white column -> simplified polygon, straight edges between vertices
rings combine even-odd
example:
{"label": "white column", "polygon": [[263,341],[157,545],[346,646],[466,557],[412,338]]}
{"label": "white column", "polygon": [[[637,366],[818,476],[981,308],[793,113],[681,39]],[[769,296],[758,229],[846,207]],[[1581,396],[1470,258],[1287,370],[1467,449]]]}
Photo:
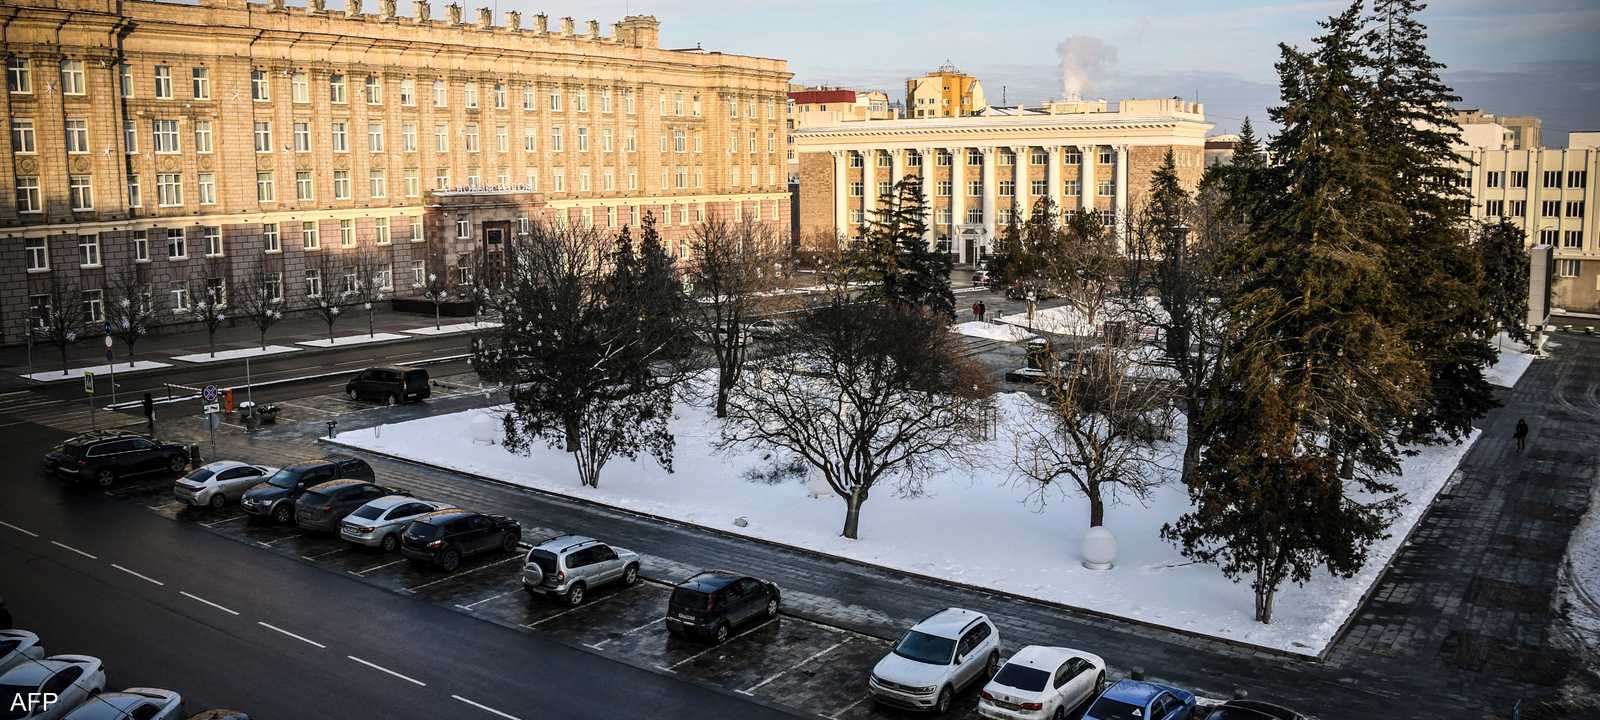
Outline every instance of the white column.
{"label": "white column", "polygon": [[1032,204],[1029,185],[1030,177],[1031,148],[1024,146],[1014,146],[1010,148],[1014,163],[1014,184],[1013,211],[1020,222],[1025,219]]}
{"label": "white column", "polygon": [[863,186],[863,226],[871,222],[879,199],[875,177],[878,151],[874,149],[862,150],[863,160],[862,176]]}
{"label": "white column", "polygon": [[1095,181],[1095,164],[1098,158],[1098,145],[1080,145],[1081,162],[1080,167],[1080,211],[1094,211],[1096,194]]}
{"label": "white column", "polygon": [[980,148],[982,159],[982,175],[983,191],[982,200],[984,235],[979,244],[992,243],[996,231],[997,205],[997,167],[1000,150],[995,147]]}
{"label": "white column", "polygon": [[963,146],[945,148],[952,156],[951,172],[952,190],[950,206],[952,222],[950,229],[950,238],[957,255],[957,262],[966,262],[964,244],[955,228],[965,222],[965,204],[964,169],[966,162],[966,150]]}
{"label": "white column", "polygon": [[1058,221],[1063,208],[1063,190],[1064,180],[1062,167],[1063,159],[1063,148],[1057,144],[1047,147],[1048,161],[1046,176],[1049,196],[1054,206]]}
{"label": "white column", "polygon": [[1128,181],[1127,172],[1128,150],[1127,145],[1120,145],[1115,148],[1116,152],[1115,183],[1115,225],[1119,252],[1124,250],[1125,241],[1124,236],[1129,208],[1127,207],[1128,199]]}
{"label": "white column", "polygon": [[934,211],[933,200],[935,159],[934,154],[934,148],[930,147],[917,148],[921,161],[922,197],[929,216],[925,218],[927,230],[925,234],[925,239],[929,247],[934,247],[937,236],[935,224],[936,215]]}
{"label": "white column", "polygon": [[886,151],[889,153],[891,162],[890,177],[888,178],[892,185],[898,183],[904,179],[904,174],[903,159],[905,150],[901,149],[893,149]]}
{"label": "white column", "polygon": [[847,168],[849,153],[845,151],[831,151],[834,161],[835,219],[836,232],[848,238],[850,234],[847,225],[848,220],[847,207],[849,188],[847,182]]}

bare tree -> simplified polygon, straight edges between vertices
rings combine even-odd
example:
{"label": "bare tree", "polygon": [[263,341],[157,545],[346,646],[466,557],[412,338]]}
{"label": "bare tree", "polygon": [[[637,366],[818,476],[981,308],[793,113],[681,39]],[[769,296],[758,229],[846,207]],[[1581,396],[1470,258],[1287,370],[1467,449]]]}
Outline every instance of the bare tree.
{"label": "bare tree", "polygon": [[245,279],[242,287],[235,290],[235,299],[244,316],[248,318],[258,331],[259,346],[264,350],[267,346],[266,337],[270,328],[282,318],[285,305],[283,297],[283,280],[277,264],[270,264],[264,258]]}
{"label": "bare tree", "polygon": [[36,314],[35,321],[38,325],[37,333],[57,348],[61,362],[63,376],[68,375],[67,350],[82,337],[84,323],[87,316],[82,303],[81,292],[76,284],[68,286],[62,281],[52,279],[50,289],[47,295],[49,303]]}
{"label": "bare tree", "polygon": [[190,283],[190,302],[187,312],[191,319],[202,324],[208,335],[209,355],[215,357],[215,334],[226,320],[227,300],[224,288],[213,284],[207,279],[201,279]]}
{"label": "bare tree", "polygon": [[715,410],[717,417],[726,417],[728,394],[740,377],[752,340],[748,327],[766,301],[760,294],[774,289],[782,278],[785,255],[769,226],[749,220],[733,224],[718,217],[713,217],[695,228],[693,243],[694,260],[686,273],[691,289],[690,315],[696,331],[715,359],[718,371]]}
{"label": "bare tree", "polygon": [[134,363],[136,343],[152,331],[154,322],[159,312],[159,304],[155,298],[147,264],[130,264],[121,272],[112,287],[112,296],[107,303],[107,314],[112,333],[126,344],[129,365]]}
{"label": "bare tree", "polygon": [[356,294],[354,288],[334,288],[333,274],[342,268],[337,264],[331,253],[324,251],[314,260],[321,286],[314,295],[308,292],[307,301],[314,313],[323,320],[327,328],[328,339],[330,346],[335,342],[334,326],[344,312],[344,308],[352,301]]}
{"label": "bare tree", "polygon": [[392,272],[384,257],[369,249],[364,248],[355,255],[353,266],[356,276],[356,294],[355,301],[360,302],[368,312],[369,320],[369,337],[375,336],[374,323],[375,308],[392,288]]}
{"label": "bare tree", "polygon": [[413,288],[421,293],[422,297],[430,301],[435,308],[435,330],[441,327],[441,306],[450,300],[452,284],[450,279],[444,239],[434,236],[427,241],[427,275],[422,283],[414,283]]}
{"label": "bare tree", "polygon": [[970,460],[970,433],[983,418],[988,388],[984,374],[954,349],[942,318],[909,307],[875,303],[852,304],[844,293],[835,293],[825,304],[803,311],[773,353],[753,359],[730,396],[721,446],[752,445],[787,449],[820,474],[846,505],[842,536],[858,539],[861,509],[880,482],[893,480],[896,493],[919,495],[927,478],[945,466]]}

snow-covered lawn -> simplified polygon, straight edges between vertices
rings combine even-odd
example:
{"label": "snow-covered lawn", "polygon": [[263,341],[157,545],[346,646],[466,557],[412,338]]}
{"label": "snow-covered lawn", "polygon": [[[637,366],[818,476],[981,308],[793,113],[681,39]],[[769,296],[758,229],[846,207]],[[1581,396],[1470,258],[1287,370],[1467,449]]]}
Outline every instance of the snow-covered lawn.
{"label": "snow-covered lawn", "polygon": [[178,356],[174,356],[172,360],[191,363],[205,363],[281,354],[300,351],[300,348],[278,345],[269,345],[263,348],[259,346],[232,350],[220,351],[213,355],[207,352]]}
{"label": "snow-covered lawn", "polygon": [[[1513,387],[1532,362],[1535,356],[1528,352],[1528,346],[1507,337],[1504,333],[1500,333],[1491,342],[1497,348],[1498,356],[1496,363],[1485,370],[1485,379],[1492,384],[1503,387]],[[1545,347],[1556,347],[1551,343],[1547,343]]]}
{"label": "snow-covered lawn", "polygon": [[[30,374],[21,374],[20,377],[40,382],[47,382],[73,380],[81,382],[84,372],[92,372],[98,377],[104,375],[108,380],[112,369],[111,365],[101,365],[71,368],[64,373],[59,370],[53,370],[37,372]],[[125,361],[115,363],[115,372],[120,374],[169,367],[171,364],[152,361],[136,361],[131,364]]]}
{"label": "snow-covered lawn", "polygon": [[971,321],[951,326],[953,332],[973,337],[997,340],[1005,342],[1023,342],[1039,336],[1031,334],[1016,326],[978,321]]}
{"label": "snow-covered lawn", "polygon": [[[1036,410],[1033,400],[1022,394],[997,395],[1002,425],[995,440],[980,442],[982,462],[973,469],[951,469],[929,480],[925,497],[901,498],[890,487],[879,486],[863,509],[860,541],[840,538],[845,504],[821,483],[794,478],[772,484],[748,479],[748,471],[769,469],[778,459],[758,450],[716,451],[712,444],[720,429],[717,420],[704,408],[680,404],[672,427],[677,441],[672,475],[648,461],[613,461],[604,470],[599,488],[581,488],[570,455],[541,447],[525,458],[473,440],[474,428],[497,427],[500,409],[481,409],[340,434],[334,443],[385,453],[534,488],[884,566],[1290,652],[1316,655],[1328,644],[1447,479],[1476,436],[1463,445],[1425,448],[1404,462],[1404,475],[1396,481],[1410,501],[1387,539],[1374,544],[1366,569],[1350,580],[1318,575],[1305,587],[1285,587],[1277,598],[1275,623],[1267,627],[1252,620],[1252,595],[1248,585],[1229,582],[1213,566],[1190,563],[1158,536],[1159,528],[1189,507],[1185,490],[1176,481],[1158,489],[1149,506],[1111,505],[1106,521],[1121,545],[1116,568],[1098,573],[1080,566],[1079,543],[1087,524],[1087,501],[1077,496],[1053,496],[1041,512],[1024,503],[1024,490],[1009,479],[1016,419]],[[748,518],[746,528],[733,524],[738,517]],[[1172,458],[1173,446],[1161,450]]]}
{"label": "snow-covered lawn", "polygon": [[331,347],[342,347],[394,340],[407,339],[406,335],[386,333],[377,333],[372,335],[364,334],[336,337],[331,340],[327,339],[300,341],[297,345],[326,348]]}
{"label": "snow-covered lawn", "polygon": [[442,325],[437,328],[431,326],[404,331],[408,334],[430,336],[456,333],[468,331],[490,329],[500,327],[501,323],[493,321],[485,321],[481,322],[470,322]]}

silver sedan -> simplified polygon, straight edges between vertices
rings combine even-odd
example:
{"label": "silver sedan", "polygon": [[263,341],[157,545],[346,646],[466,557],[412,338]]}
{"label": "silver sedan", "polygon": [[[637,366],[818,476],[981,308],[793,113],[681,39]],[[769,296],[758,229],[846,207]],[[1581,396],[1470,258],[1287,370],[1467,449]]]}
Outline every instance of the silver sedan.
{"label": "silver sedan", "polygon": [[210,463],[196,469],[187,475],[175,481],[174,496],[178,500],[192,506],[208,506],[219,509],[231,501],[236,501],[249,489],[274,473],[277,468],[249,464],[237,461],[224,460]]}
{"label": "silver sedan", "polygon": [[422,500],[406,495],[389,495],[368,502],[344,518],[340,525],[340,537],[347,541],[368,547],[378,547],[388,553],[398,549],[402,532],[415,517],[430,512],[454,507],[448,503]]}
{"label": "silver sedan", "polygon": [[37,635],[27,631],[15,629],[0,630],[0,674],[14,667],[33,660],[41,660],[44,656],[44,649]]}
{"label": "silver sedan", "polygon": [[168,690],[152,688],[130,688],[121,692],[101,694],[77,706],[64,720],[125,720],[131,718],[142,720],[180,720],[183,716],[183,701],[178,693]]}

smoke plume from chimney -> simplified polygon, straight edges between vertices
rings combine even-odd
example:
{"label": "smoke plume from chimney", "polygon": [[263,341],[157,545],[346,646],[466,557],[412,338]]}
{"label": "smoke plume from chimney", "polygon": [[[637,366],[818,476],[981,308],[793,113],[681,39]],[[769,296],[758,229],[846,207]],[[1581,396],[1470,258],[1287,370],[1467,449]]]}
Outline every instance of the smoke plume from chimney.
{"label": "smoke plume from chimney", "polygon": [[1095,83],[1116,60],[1116,49],[1097,38],[1086,36],[1069,36],[1060,42],[1056,48],[1059,59],[1064,99],[1073,100],[1081,99],[1085,93],[1094,88]]}

